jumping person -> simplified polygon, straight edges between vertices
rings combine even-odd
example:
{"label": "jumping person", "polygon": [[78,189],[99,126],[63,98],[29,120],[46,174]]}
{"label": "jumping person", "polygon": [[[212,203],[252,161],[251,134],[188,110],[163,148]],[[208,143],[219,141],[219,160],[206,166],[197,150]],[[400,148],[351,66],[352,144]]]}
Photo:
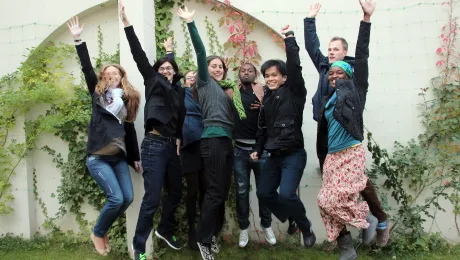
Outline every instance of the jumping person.
{"label": "jumping person", "polygon": [[145,259],[145,244],[152,230],[154,216],[160,203],[161,191],[164,183],[167,194],[163,201],[161,219],[157,229],[155,235],[166,242],[170,247],[177,250],[181,249],[180,243],[174,235],[174,229],[176,225],[175,212],[182,196],[182,170],[179,156],[179,152],[182,135],[182,127],[185,115],[184,97],[185,93],[183,89],[176,84],[181,78],[176,62],[169,57],[160,58],[152,67],[125,13],[124,7],[120,2],[120,15],[133,57],[144,80],[146,101],[144,111],[145,136],[142,143],[142,162],[144,169],[143,175],[145,192],[143,197],[133,242],[134,260]]}
{"label": "jumping person", "polygon": [[[353,67],[355,64],[355,58],[347,56],[348,48],[348,43],[344,38],[338,37],[333,37],[329,44],[328,53],[327,57],[321,54],[319,40],[316,31],[315,18],[321,8],[321,4],[317,3],[310,7],[310,11],[304,21],[304,26],[305,46],[308,53],[319,73],[319,79],[318,88],[312,100],[313,106],[313,117],[315,121],[319,120],[321,107],[324,101],[333,91],[328,81],[328,75],[331,64],[336,61],[345,61]],[[370,227],[363,232],[363,244],[368,245],[372,242],[377,232],[377,246],[382,247],[388,243],[389,237],[390,224],[387,220],[387,216],[384,211],[371,181],[368,179],[365,190],[361,191],[361,195],[368,205],[372,214],[367,217]],[[334,242],[324,249],[330,251],[334,249],[335,245]],[[320,160],[320,169],[323,170],[324,161]]]}
{"label": "jumping person", "polygon": [[[295,221],[302,233],[305,247],[313,247],[317,239],[311,227],[311,223],[307,217],[305,207],[296,192],[302,178],[307,159],[302,131],[303,113],[307,92],[302,74],[302,68],[300,64],[299,49],[293,33],[288,26],[281,31],[285,39],[287,61],[275,60],[268,60],[262,65],[261,70],[267,86],[263,101],[263,105],[259,115],[257,141],[255,148],[251,154],[253,161],[261,158],[264,149],[271,153],[264,165],[257,189],[257,194],[259,201],[263,201],[273,213],[281,222],[285,222],[290,216]],[[279,195],[277,190],[279,187]]]}
{"label": "jumping person", "polygon": [[[236,206],[238,222],[240,228],[239,243],[239,247],[245,247],[249,240],[249,203],[250,177],[251,169],[254,173],[256,184],[256,190],[258,186],[263,165],[268,157],[268,153],[264,151],[260,159],[256,162],[250,158],[250,154],[255,146],[258,127],[257,126],[258,117],[263,97],[263,86],[255,82],[258,73],[254,65],[247,63],[241,66],[239,70],[239,75],[240,85],[239,87],[242,103],[245,110],[246,118],[242,119],[235,115],[235,124],[234,137],[235,141],[234,156],[234,176],[236,187]],[[271,212],[263,202],[259,200],[259,215],[261,219],[261,226],[265,236],[266,241],[271,245],[276,244],[276,237],[271,227],[272,218],[271,217]]]}
{"label": "jumping person", "polygon": [[133,123],[137,115],[140,101],[140,94],[128,81],[126,71],[118,64],[110,64],[102,67],[98,78],[93,69],[86,44],[81,40],[84,24],[80,26],[78,17],[73,17],[67,24],[74,41],[88,89],[92,99],[92,108],[91,119],[89,127],[87,147],[87,159],[86,164],[91,175],[104,192],[106,200],[92,233],[91,238],[98,253],[105,256],[110,250],[110,246],[107,233],[115,220],[123,214],[132,202],[133,198],[133,188],[128,165],[134,168],[138,173],[142,173],[136,132]]}
{"label": "jumping person", "polygon": [[200,150],[200,141],[204,128],[202,118],[201,107],[191,91],[195,86],[195,81],[196,71],[190,71],[185,74],[185,76],[183,87],[185,88],[185,100],[186,114],[183,129],[183,140],[181,150],[181,158],[183,170],[187,185],[186,206],[186,213],[189,227],[188,234],[188,244],[191,249],[198,250],[196,229],[195,224],[195,220],[197,212],[197,198],[201,207],[206,184],[206,181],[202,173],[202,168],[203,168]]}
{"label": "jumping person", "polygon": [[[203,172],[207,185],[201,210],[197,233],[198,245],[203,259],[207,260],[214,259],[211,251],[218,253],[220,249],[217,243],[217,236],[222,229],[224,223],[225,209],[225,202],[228,197],[233,167],[233,153],[232,134],[234,126],[233,119],[233,110],[236,109],[240,117],[244,118],[245,114],[236,84],[230,81],[225,81],[227,73],[227,67],[222,57],[214,56],[206,57],[206,51],[193,19],[195,11],[189,12],[185,6],[185,10],[179,8],[177,15],[186,21],[197,58],[198,73],[195,89],[200,104],[203,117],[204,131],[201,137],[200,150],[203,161]],[[232,100],[223,89],[231,89],[234,94]]]}
{"label": "jumping person", "polygon": [[356,46],[354,72],[350,64],[343,61],[335,61],[331,66],[328,73],[328,81],[333,90],[326,100],[320,111],[317,139],[317,147],[318,157],[324,161],[323,172],[323,181],[317,200],[323,222],[326,228],[328,242],[336,241],[340,250],[339,260],[351,260],[357,258],[351,235],[346,228],[346,224],[361,229],[368,229],[370,225],[366,219],[369,211],[368,205],[365,201],[358,203],[359,193],[365,189],[368,179],[365,174],[365,147],[360,143],[364,140],[363,121],[363,115],[369,83],[368,78],[369,73],[368,68],[369,46],[371,25],[370,19],[375,9],[375,0],[359,0],[363,11],[364,17],[360,24],[358,39]]}

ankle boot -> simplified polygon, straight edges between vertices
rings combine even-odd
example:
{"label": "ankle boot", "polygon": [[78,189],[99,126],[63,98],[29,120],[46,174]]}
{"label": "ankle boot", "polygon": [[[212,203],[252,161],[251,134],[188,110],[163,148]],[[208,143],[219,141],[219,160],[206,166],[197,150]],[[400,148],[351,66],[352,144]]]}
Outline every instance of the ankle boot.
{"label": "ankle boot", "polygon": [[350,232],[346,232],[348,233],[342,235],[337,239],[339,250],[339,260],[352,260],[357,259],[358,256],[354,247],[352,238]]}

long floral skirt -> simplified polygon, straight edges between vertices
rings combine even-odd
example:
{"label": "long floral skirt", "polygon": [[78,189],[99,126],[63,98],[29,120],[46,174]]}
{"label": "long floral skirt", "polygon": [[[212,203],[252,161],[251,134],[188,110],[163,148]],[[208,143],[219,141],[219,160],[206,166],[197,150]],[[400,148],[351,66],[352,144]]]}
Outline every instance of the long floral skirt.
{"label": "long floral skirt", "polygon": [[336,240],[340,233],[347,225],[355,227],[359,229],[365,229],[369,227],[369,223],[365,220],[370,208],[365,201],[358,202],[359,194],[366,186],[367,178],[365,175],[365,150],[362,144],[358,146],[349,148],[339,152],[327,155],[323,169],[323,174],[322,187],[317,198],[318,204],[323,222],[326,228],[328,242]]}

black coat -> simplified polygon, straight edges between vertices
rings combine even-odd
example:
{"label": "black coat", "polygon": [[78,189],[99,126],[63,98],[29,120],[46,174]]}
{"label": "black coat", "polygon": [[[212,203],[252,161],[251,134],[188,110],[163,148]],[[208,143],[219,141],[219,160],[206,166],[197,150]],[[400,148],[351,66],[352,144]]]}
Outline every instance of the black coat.
{"label": "black coat", "polygon": [[[369,84],[368,81],[368,68],[369,46],[371,23],[361,22],[359,32],[355,56],[355,66],[352,79],[346,80],[337,80],[335,91],[337,94],[337,99],[333,115],[335,119],[339,122],[342,127],[356,139],[360,141],[364,140],[363,121],[363,113],[365,106],[367,93]],[[324,117],[325,105],[332,95],[333,91],[322,105],[318,126],[317,137],[317,154],[320,162],[321,170],[328,151],[328,124],[326,118]]]}
{"label": "black coat", "polygon": [[299,48],[294,37],[285,38],[287,61],[287,79],[285,83],[277,89],[271,92],[266,86],[261,110],[259,115],[259,119],[256,146],[254,150],[260,155],[264,149],[271,152],[282,149],[293,148],[304,148],[304,143],[303,134],[301,129],[303,120],[303,112],[306,100],[307,92],[302,74],[302,68],[300,65]]}
{"label": "black coat", "polygon": [[[330,94],[333,90],[328,81],[328,75],[330,66],[328,57],[323,55],[320,49],[320,43],[316,31],[315,18],[304,18],[304,29],[305,47],[313,63],[319,74],[319,78],[318,87],[312,99],[313,111],[313,119],[318,122],[320,115],[320,111],[324,101]],[[355,57],[344,56],[344,61],[349,63],[353,68],[355,64]]]}
{"label": "black coat", "polygon": [[87,47],[85,42],[76,46],[77,53],[79,57],[83,72],[89,92],[92,98],[92,109],[91,120],[88,129],[87,153],[91,154],[101,149],[110,143],[113,139],[125,136],[125,141],[128,164],[134,168],[134,162],[140,160],[140,157],[136,131],[134,127],[134,123],[125,122],[124,124],[120,124],[118,119],[104,108],[99,101],[101,96],[95,93],[95,88],[98,82],[98,79],[92,66]]}
{"label": "black coat", "polygon": [[[125,33],[131,49],[131,52],[139,70],[144,79],[145,91],[145,97],[146,101],[144,109],[144,121],[145,127],[150,119],[154,119],[164,125],[163,129],[166,130],[162,133],[160,130],[160,134],[170,137],[175,137],[182,140],[182,131],[186,110],[184,102],[185,94],[185,90],[176,84],[180,79],[180,77],[174,77],[172,84],[162,75],[154,70],[141,46],[141,45],[134,31],[133,26],[125,27]],[[177,113],[177,120],[172,120]],[[144,129],[148,131],[152,129]]]}

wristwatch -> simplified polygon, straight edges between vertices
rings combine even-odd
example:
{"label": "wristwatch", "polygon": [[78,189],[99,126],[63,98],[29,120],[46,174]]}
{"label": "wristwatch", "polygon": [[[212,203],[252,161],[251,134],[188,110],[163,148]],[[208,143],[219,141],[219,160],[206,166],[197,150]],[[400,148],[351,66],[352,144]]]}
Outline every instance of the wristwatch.
{"label": "wristwatch", "polygon": [[75,44],[76,43],[81,42],[81,39],[74,39]]}
{"label": "wristwatch", "polygon": [[292,30],[287,32],[286,32],[285,36],[287,37],[291,35],[294,36],[294,32]]}

